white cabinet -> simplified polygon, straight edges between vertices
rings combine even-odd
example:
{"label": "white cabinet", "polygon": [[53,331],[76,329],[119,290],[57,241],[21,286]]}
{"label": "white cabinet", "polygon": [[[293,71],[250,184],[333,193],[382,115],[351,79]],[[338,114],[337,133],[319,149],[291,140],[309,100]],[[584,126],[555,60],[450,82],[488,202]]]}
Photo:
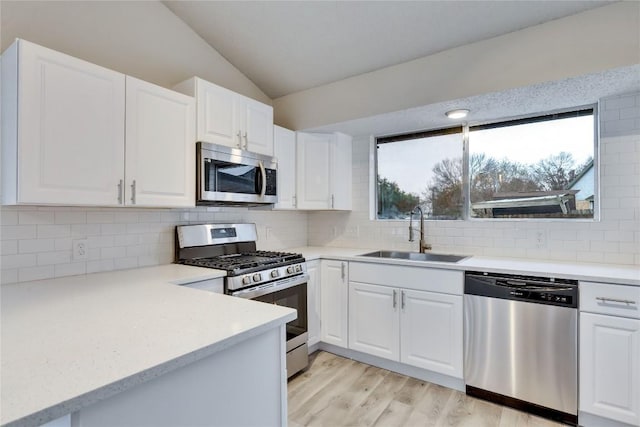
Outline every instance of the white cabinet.
{"label": "white cabinet", "polygon": [[321,280],[321,276],[320,261],[315,260],[306,262],[309,278],[307,285],[307,308],[308,330],[308,346],[310,347],[316,344],[320,341],[321,319],[320,307],[321,305],[321,288],[320,284]]}
{"label": "white cabinet", "polygon": [[189,97],[19,39],[2,55],[2,195],[4,204],[57,204],[66,205],[186,207],[195,205],[195,191],[194,100]]}
{"label": "white cabinet", "polygon": [[197,141],[213,143],[273,156],[273,108],[270,106],[199,78],[193,77],[175,86],[174,89],[196,98],[196,137]]}
{"label": "white cabinet", "polygon": [[639,312],[640,298],[640,289],[636,287],[619,285],[585,282],[580,282],[580,289],[580,406],[580,411],[631,425],[640,425],[640,316]]}
{"label": "white cabinet", "polygon": [[277,175],[277,181],[278,203],[274,204],[274,209],[296,209],[296,136],[295,132],[279,126],[274,126],[274,155],[277,161],[278,166]]}
{"label": "white cabinet", "polygon": [[298,209],[321,210],[351,210],[352,202],[352,144],[351,137],[340,133],[326,134],[297,132],[297,153],[297,205]]}
{"label": "white cabinet", "polygon": [[398,302],[398,290],[394,288],[354,282],[349,282],[349,348],[377,356],[397,361],[400,357],[400,338],[398,333],[400,322]]}
{"label": "white cabinet", "polygon": [[195,100],[191,97],[127,76],[126,81],[126,133],[125,204],[140,206],[158,206],[187,207],[195,205],[195,152],[194,125]]}
{"label": "white cabinet", "polygon": [[321,296],[321,341],[338,346],[346,348],[348,345],[348,272],[349,263],[335,260],[321,260],[321,288],[320,292]]}
{"label": "white cabinet", "polygon": [[2,54],[2,188],[3,204],[14,204],[118,205],[119,185],[124,173],[125,125],[125,75],[22,40],[18,40]]}
{"label": "white cabinet", "polygon": [[401,289],[400,294],[401,303],[400,348],[400,362],[459,378],[463,378],[463,300],[461,296],[411,290]]}
{"label": "white cabinet", "polygon": [[382,265],[352,262],[350,268],[348,314],[349,312],[349,348],[355,350],[458,378],[463,378],[463,299],[462,294],[463,272],[445,270]]}

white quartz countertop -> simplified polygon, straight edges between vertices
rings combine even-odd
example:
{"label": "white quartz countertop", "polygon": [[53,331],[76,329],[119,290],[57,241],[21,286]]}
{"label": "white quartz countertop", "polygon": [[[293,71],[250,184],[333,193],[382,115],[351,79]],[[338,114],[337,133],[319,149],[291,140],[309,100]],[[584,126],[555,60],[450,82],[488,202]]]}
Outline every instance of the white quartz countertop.
{"label": "white quartz countertop", "polygon": [[0,425],[35,426],[56,418],[198,360],[292,320],[296,317],[295,310],[175,285],[222,277],[226,274],[217,270],[179,265],[160,266],[6,285],[1,286],[1,394]]}
{"label": "white quartz countertop", "polygon": [[532,259],[506,258],[478,256],[471,256],[457,263],[415,261],[395,259],[384,259],[358,256],[377,249],[326,247],[298,247],[287,250],[293,252],[302,253],[307,261],[323,258],[398,265],[419,266],[457,270],[492,272],[510,274],[518,274],[562,278],[629,285],[640,286],[640,267],[609,264],[599,264],[575,263]]}

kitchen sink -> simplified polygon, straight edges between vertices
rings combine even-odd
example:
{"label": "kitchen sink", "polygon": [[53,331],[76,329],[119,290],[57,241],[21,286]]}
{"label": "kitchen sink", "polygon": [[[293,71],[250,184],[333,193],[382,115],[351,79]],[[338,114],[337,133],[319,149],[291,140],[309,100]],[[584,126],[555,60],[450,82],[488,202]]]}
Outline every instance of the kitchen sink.
{"label": "kitchen sink", "polygon": [[399,259],[403,260],[420,261],[443,262],[456,263],[469,257],[465,256],[446,254],[426,253],[414,252],[392,251],[381,250],[360,255],[363,256],[376,258]]}

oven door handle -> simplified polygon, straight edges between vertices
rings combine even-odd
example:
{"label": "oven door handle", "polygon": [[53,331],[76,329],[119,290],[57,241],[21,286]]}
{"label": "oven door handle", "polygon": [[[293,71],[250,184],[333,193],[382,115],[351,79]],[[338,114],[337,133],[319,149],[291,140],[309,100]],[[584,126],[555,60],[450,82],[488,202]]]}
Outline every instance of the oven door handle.
{"label": "oven door handle", "polygon": [[230,294],[231,296],[244,298],[247,299],[251,299],[297,286],[307,283],[310,277],[307,273],[297,276],[270,283],[266,286],[259,286],[255,288],[235,291]]}

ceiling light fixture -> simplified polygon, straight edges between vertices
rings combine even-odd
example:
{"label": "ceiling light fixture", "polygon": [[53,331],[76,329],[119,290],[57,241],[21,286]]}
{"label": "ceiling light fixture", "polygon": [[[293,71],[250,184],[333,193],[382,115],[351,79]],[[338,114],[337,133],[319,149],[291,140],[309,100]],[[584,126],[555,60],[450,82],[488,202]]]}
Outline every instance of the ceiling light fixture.
{"label": "ceiling light fixture", "polygon": [[465,109],[457,109],[449,111],[445,113],[448,118],[453,119],[457,119],[466,117],[470,111],[471,110]]}

